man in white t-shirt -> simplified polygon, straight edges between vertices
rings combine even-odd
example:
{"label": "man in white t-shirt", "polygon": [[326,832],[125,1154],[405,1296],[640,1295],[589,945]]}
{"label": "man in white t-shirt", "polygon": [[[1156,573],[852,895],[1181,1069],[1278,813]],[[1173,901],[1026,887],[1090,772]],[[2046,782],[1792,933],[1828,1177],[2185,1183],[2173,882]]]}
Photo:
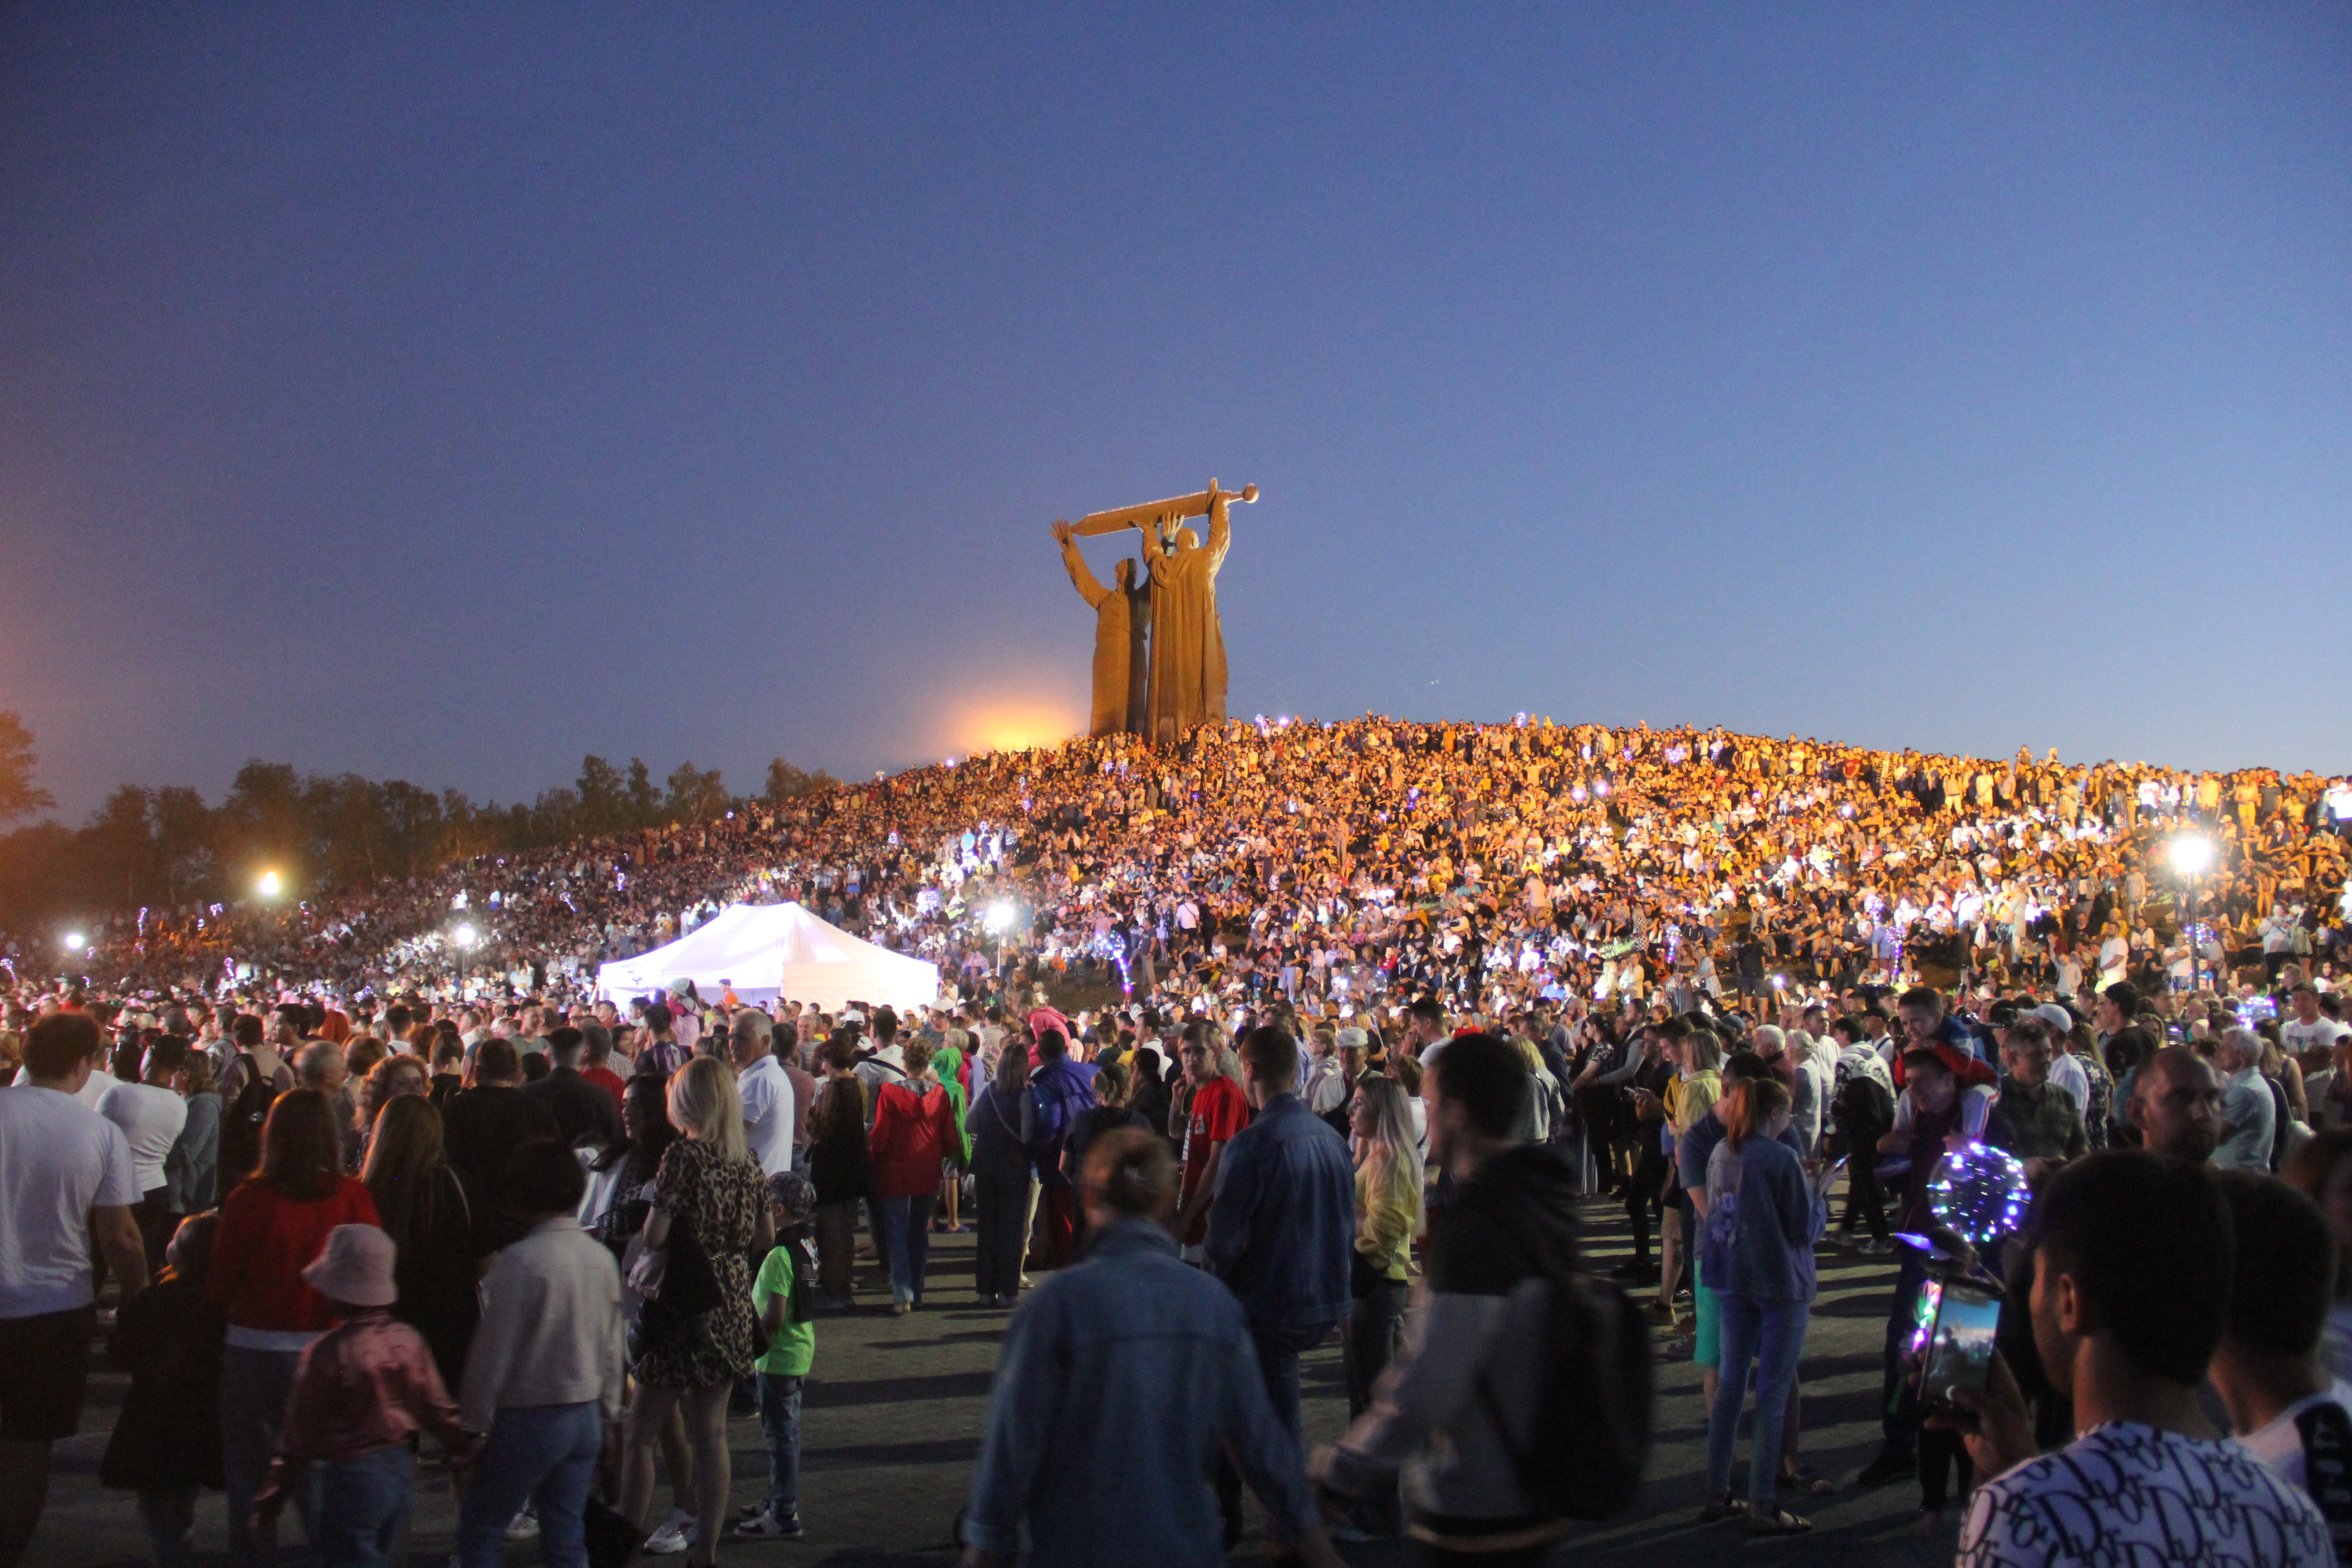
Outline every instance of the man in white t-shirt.
{"label": "man in white t-shirt", "polygon": [[2315,986],[2307,982],[2296,984],[2291,994],[2293,1016],[2280,1024],[2280,1045],[2288,1055],[2300,1058],[2312,1053],[2331,1053],[2337,1040],[2352,1035],[2352,1026],[2324,1016]]}
{"label": "man in white t-shirt", "polygon": [[185,1062],[189,1049],[184,1042],[166,1035],[151,1049],[142,1068],[144,1082],[116,1082],[96,1107],[100,1114],[121,1130],[129,1146],[142,1194],[136,1216],[150,1269],[159,1268],[173,1222],[164,1164],[187,1120],[186,1100],[168,1086]]}
{"label": "man in white t-shirt", "polygon": [[767,1014],[756,1008],[744,1008],[735,1015],[729,1027],[729,1052],[737,1073],[749,1150],[768,1176],[792,1169],[794,1104],[793,1084],[773,1055],[773,1024]]}
{"label": "man in white t-shirt", "polygon": [[2032,1016],[2039,1018],[2050,1028],[2053,1049],[2047,1074],[2048,1082],[2066,1092],[2079,1112],[2089,1112],[2090,1089],[2088,1074],[2079,1058],[2069,1048],[2067,1043],[2076,1024],[2073,1013],[2058,1004],[2043,1004],[2032,1009]]}
{"label": "man in white t-shirt", "polygon": [[2234,1261],[2227,1328],[2209,1366],[2209,1379],[2227,1412],[2234,1442],[2279,1478],[2310,1495],[2326,1517],[2339,1562],[2352,1558],[2352,1386],[2332,1377],[2322,1361],[2321,1343],[2334,1292],[2334,1247],[2326,1220],[2314,1203],[2286,1184],[2244,1172],[2221,1177],[2234,1231]]}
{"label": "man in white t-shirt", "polygon": [[1997,1352],[1985,1394],[1958,1394],[1961,1415],[1933,1418],[1938,1427],[1961,1430],[1980,1477],[1960,1533],[1956,1568],[2011,1568],[2017,1564],[2231,1565],[2234,1568],[2328,1568],[2336,1560],[2326,1521],[2312,1500],[2232,1444],[2213,1440],[2199,1403],[2200,1388],[2229,1321],[2233,1249],[2229,1205],[2204,1170],[2140,1150],[2109,1150],[2072,1163],[2053,1178],[2036,1205],[2042,1231],[2030,1300],[2037,1356],[2053,1386],[2072,1395],[2077,1438],[2061,1451],[2038,1456],[2032,1419],[2013,1376]]}
{"label": "man in white t-shirt", "polygon": [[142,1196],[128,1144],[119,1128],[73,1100],[92,1071],[100,1043],[96,1023],[79,1012],[46,1016],[26,1034],[22,1079],[15,1091],[0,1095],[0,1565],[12,1568],[22,1560],[45,1503],[50,1445],[77,1432],[86,1391],[96,1311],[91,1238],[100,1245],[126,1298],[145,1287],[149,1276],[132,1209]]}

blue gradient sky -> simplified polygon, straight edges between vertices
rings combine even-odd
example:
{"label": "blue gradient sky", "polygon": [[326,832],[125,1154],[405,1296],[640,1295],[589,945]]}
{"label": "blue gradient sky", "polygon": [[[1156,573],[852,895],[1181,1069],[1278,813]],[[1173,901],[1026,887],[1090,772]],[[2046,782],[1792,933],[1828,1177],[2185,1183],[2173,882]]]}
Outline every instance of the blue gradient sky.
{"label": "blue gradient sky", "polygon": [[966,749],[983,711],[1082,715],[1090,618],[1060,575],[1050,521],[1223,481],[1258,483],[1221,584],[1236,712],[1685,721],[1947,749],[2352,769],[2352,690],[2344,679],[2352,531],[2352,10],[2305,5],[1335,8],[16,6],[0,17],[0,703],[25,712],[68,816],[121,780],[221,786],[248,753],[511,798],[570,777],[583,751],[719,765],[742,788],[772,753],[849,774]]}

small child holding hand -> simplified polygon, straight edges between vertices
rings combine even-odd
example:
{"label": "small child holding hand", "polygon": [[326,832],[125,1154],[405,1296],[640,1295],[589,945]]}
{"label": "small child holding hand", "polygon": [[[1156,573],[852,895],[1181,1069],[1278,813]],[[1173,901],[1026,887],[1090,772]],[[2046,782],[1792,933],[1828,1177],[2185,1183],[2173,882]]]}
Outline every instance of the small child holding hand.
{"label": "small child holding hand", "polygon": [[331,1304],[343,1320],[302,1351],[270,1475],[255,1500],[256,1523],[267,1526],[295,1489],[309,1483],[311,1465],[320,1463],[315,1546],[321,1563],[338,1568],[383,1568],[405,1533],[415,1478],[416,1435],[430,1429],[447,1446],[453,1466],[472,1456],[479,1438],[464,1428],[424,1339],[415,1329],[393,1317],[394,1242],[377,1226],[354,1224],[334,1227],[320,1257],[301,1271],[303,1279]]}

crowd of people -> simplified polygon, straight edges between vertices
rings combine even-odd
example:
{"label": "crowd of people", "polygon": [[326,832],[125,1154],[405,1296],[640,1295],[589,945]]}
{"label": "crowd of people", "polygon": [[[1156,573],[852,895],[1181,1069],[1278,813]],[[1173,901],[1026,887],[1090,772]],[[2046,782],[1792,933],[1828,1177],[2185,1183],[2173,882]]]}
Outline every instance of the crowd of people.
{"label": "crowd of people", "polygon": [[[981,1305],[1012,1311],[963,1532],[972,1562],[1216,1561],[1240,1534],[1244,1486],[1265,1504],[1276,1555],[1336,1562],[1334,1542],[1406,1533],[1433,1562],[1534,1563],[1577,1521],[1622,1512],[1637,1494],[1651,1349],[1699,1364],[1710,1414],[1702,1514],[1775,1535],[1811,1528],[1792,1505],[1839,1485],[1803,1464],[1801,1363],[1822,1247],[1900,1255],[1885,1329],[1882,1449],[1854,1482],[1916,1481],[1925,1514],[1962,1503],[1964,1561],[2021,1561],[2074,1488],[2145,1484],[2194,1493],[2202,1531],[2260,1563],[2315,1562],[2352,1539],[2341,1510],[2352,1347],[2333,1261],[2352,1226],[2352,1030],[2343,1022],[2345,788],[2331,780],[1928,757],[1685,731],[1403,724],[1231,724],[1162,753],[1115,738],[928,769],[687,830],[601,842],[270,910],[178,910],[101,926],[85,973],[15,992],[1,1032],[0,1568],[23,1560],[45,1498],[48,1445],[78,1429],[95,1336],[133,1380],[101,1477],[133,1494],[159,1565],[187,1562],[198,1489],[226,1490],[232,1563],[268,1563],[286,1502],[331,1562],[399,1561],[420,1452],[461,1480],[458,1560],[480,1568],[521,1536],[565,1565],[607,1537],[709,1563],[721,1540],[796,1538],[801,1394],[821,1321],[867,1292],[892,1314],[923,1310],[931,1235],[971,1223]],[[730,902],[784,899],[942,968],[935,1005],[836,1012],[697,991],[598,999],[596,964],[669,939]],[[1945,1401],[1919,1385],[1922,1304],[1971,1279],[2003,1302],[1990,1381]],[[2019,1222],[1996,1237],[1957,1230],[1936,1195],[1980,1151],[2019,1173]],[[1339,1342],[1351,1425],[1310,1456],[1299,1418],[1298,1357]],[[730,1518],[729,1408],[757,1413],[770,1454],[764,1500]],[[1604,1280],[1582,1262],[1578,1205],[1622,1204],[1634,1252]],[[2211,849],[2192,915],[2168,847],[2190,834]],[[2081,1560],[2177,1551],[2127,1524]],[[1748,1467],[1735,1485],[1736,1431],[1752,1401]]]}
{"label": "crowd of people", "polygon": [[[751,802],[717,821],[452,865],[427,878],[234,905],[120,911],[78,927],[77,970],[121,993],[276,985],[458,999],[583,990],[600,962],[660,945],[730,902],[793,900],[885,945],[935,960],[965,994],[1074,971],[1181,1005],[1220,1006],[1275,992],[1320,1010],[1396,1005],[1428,991],[1461,1011],[1497,1012],[1539,994],[1643,1000],[1855,984],[2033,985],[2071,999],[2122,978],[2150,991],[2272,978],[2286,961],[2330,986],[2352,957],[2344,898],[2352,781],[2259,769],[2220,773],[2019,756],[1996,762],[1686,729],[1416,724],[1370,718],[1341,723],[1235,721],[1160,752],[1122,736],[981,756],[778,803]],[[55,973],[54,946],[22,935],[6,946],[20,977]],[[2210,864],[2185,887],[2168,851],[2188,831],[2210,847]]]}

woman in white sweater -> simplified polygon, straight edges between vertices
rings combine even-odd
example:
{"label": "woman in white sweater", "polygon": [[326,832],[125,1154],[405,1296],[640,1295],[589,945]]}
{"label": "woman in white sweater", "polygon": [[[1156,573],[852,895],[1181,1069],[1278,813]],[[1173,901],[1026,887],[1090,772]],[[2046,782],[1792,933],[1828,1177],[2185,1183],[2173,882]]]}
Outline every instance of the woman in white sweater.
{"label": "woman in white sweater", "polygon": [[586,1182],[576,1156],[558,1140],[545,1139],[520,1143],[509,1155],[502,1173],[501,1192],[532,1221],[529,1233],[500,1251],[483,1282],[483,1315],[469,1348],[459,1401],[464,1425],[488,1433],[462,1505],[456,1541],[462,1568],[499,1568],[505,1528],[526,1501],[536,1501],[542,1552],[551,1568],[586,1568],[583,1517],[607,1422],[617,1418],[622,1406],[625,1331],[621,1278],[612,1253],[581,1228],[575,1215]]}

